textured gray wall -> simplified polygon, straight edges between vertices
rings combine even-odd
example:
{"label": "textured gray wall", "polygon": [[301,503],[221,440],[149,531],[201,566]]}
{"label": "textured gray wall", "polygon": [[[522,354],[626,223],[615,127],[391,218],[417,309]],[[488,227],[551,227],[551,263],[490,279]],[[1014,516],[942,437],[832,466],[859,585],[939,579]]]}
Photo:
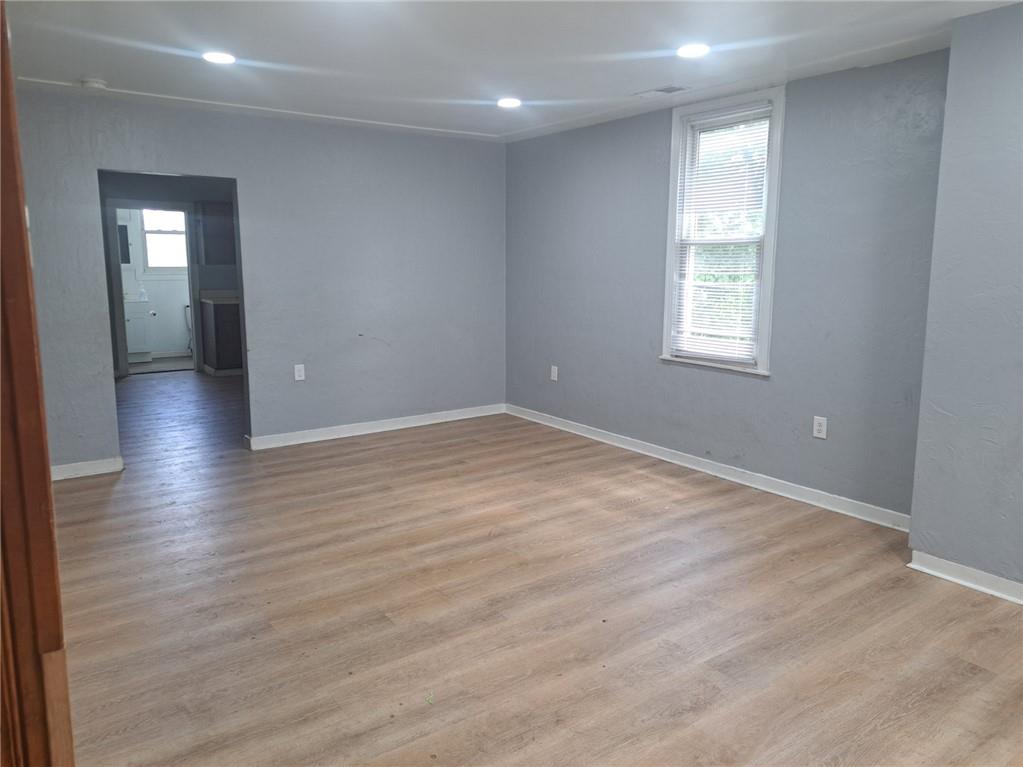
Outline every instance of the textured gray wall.
{"label": "textured gray wall", "polygon": [[[156,171],[237,178],[247,330],[252,432],[261,435],[501,402],[505,384],[504,147],[500,145],[165,105],[62,90],[23,88],[18,93],[27,200],[30,211],[51,460],[57,464],[111,457],[118,451],[99,206],[97,170]],[[291,366],[301,361],[307,365],[307,381],[294,383]]]}
{"label": "textured gray wall", "polygon": [[910,542],[911,548],[1023,582],[1023,4],[1003,9],[958,20],[954,29],[948,81],[948,95],[937,201]]}
{"label": "textured gray wall", "polygon": [[[939,52],[875,67],[793,82],[787,87],[770,379],[660,361],[669,180],[670,110],[512,144],[508,150],[507,286],[508,324],[508,402],[901,512],[910,511],[928,281],[948,52]],[[829,417],[828,441],[810,437],[812,415]],[[547,380],[550,364],[559,364],[560,383]]]}

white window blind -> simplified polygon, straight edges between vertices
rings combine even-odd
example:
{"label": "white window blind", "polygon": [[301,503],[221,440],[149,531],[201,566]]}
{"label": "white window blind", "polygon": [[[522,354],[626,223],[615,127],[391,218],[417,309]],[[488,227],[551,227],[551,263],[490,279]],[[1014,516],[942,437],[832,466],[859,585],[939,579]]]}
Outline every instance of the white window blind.
{"label": "white window blind", "polygon": [[763,349],[761,330],[765,253],[767,241],[773,122],[771,101],[676,120],[678,167],[672,239],[670,243],[665,340],[665,355],[672,358],[759,368]]}

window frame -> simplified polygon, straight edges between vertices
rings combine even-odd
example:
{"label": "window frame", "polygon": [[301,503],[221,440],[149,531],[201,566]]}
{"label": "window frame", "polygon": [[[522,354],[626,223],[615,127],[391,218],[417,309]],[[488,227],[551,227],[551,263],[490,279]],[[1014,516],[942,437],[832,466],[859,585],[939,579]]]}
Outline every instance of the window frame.
{"label": "window frame", "polygon": [[[163,276],[176,278],[182,275],[187,275],[191,258],[190,223],[191,205],[168,203],[147,203],[138,207],[140,222],[143,272],[155,277]],[[182,267],[151,266],[149,262],[148,243],[147,233],[180,234],[184,235],[186,265]],[[180,212],[184,214],[184,230],[146,230],[144,211],[147,209],[161,211]]]}
{"label": "window frame", "polygon": [[[785,87],[781,86],[750,93],[679,106],[672,111],[672,128],[668,219],[666,251],[661,361],[728,370],[766,377],[770,375],[769,367],[777,227],[779,201],[782,137],[784,126]],[[728,125],[757,114],[769,110],[770,122],[767,151],[767,194],[757,307],[757,331],[753,364],[746,364],[741,361],[672,353],[671,343],[677,269],[677,235],[679,202],[684,196],[683,149],[688,156],[695,131],[705,128]]]}

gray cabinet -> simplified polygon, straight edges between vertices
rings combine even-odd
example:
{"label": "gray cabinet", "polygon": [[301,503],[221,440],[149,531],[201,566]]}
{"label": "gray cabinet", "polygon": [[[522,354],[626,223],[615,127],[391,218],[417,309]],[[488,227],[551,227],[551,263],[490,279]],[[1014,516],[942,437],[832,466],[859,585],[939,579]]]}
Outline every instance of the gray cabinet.
{"label": "gray cabinet", "polygon": [[240,306],[237,298],[202,298],[201,303],[204,370],[214,375],[240,372],[242,367],[242,352]]}

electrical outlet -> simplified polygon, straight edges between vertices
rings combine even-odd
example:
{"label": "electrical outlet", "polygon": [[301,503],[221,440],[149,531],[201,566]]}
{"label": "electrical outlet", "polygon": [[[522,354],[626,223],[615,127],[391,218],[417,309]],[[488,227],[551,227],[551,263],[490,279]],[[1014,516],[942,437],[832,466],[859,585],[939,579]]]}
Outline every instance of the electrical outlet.
{"label": "electrical outlet", "polygon": [[558,381],[558,366],[554,365],[550,365],[550,379],[553,383]]}
{"label": "electrical outlet", "polygon": [[305,375],[305,368],[304,364],[294,364],[294,381],[304,381],[306,376]]}
{"label": "electrical outlet", "polygon": [[812,435],[814,438],[823,439],[827,439],[827,417],[815,416],[813,418]]}

